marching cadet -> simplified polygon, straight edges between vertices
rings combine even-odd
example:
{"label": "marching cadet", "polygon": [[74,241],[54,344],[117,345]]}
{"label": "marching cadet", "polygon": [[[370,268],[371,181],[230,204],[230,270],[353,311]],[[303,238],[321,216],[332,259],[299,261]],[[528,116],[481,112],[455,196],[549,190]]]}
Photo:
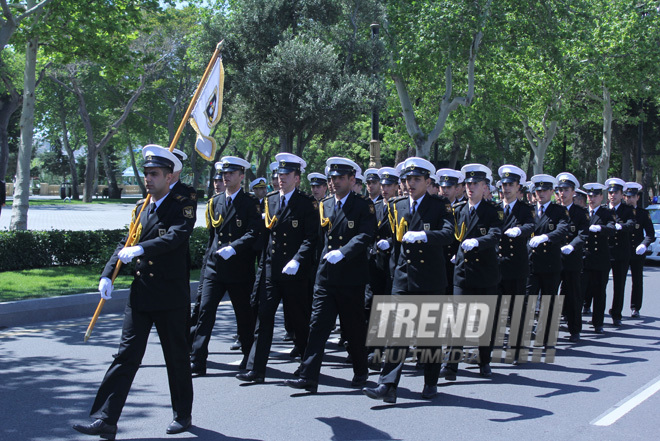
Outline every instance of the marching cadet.
{"label": "marching cadet", "polygon": [[528,246],[531,273],[528,281],[527,294],[530,298],[535,299],[540,291],[542,295],[556,296],[561,280],[562,261],[561,256],[561,248],[565,243],[569,228],[569,217],[568,212],[564,207],[551,202],[553,191],[557,184],[556,178],[545,174],[533,175],[531,180],[534,185],[536,202],[535,211],[536,220],[533,236],[530,240]]}
{"label": "marching cadet", "polygon": [[363,188],[364,176],[363,176],[360,168],[358,168],[355,178],[355,184],[352,189],[353,191],[359,195],[362,195]]}
{"label": "marching cadet", "polygon": [[408,192],[407,183],[403,176],[403,167],[405,163],[405,161],[402,162],[396,165],[395,169],[399,176],[400,176],[399,187],[400,185],[399,192],[399,196],[408,196]]}
{"label": "marching cadet", "polygon": [[319,225],[318,204],[313,197],[302,192],[297,188],[300,181],[301,171],[306,165],[304,160],[290,153],[279,153],[275,156],[279,164],[278,173],[280,191],[268,193],[265,203],[265,246],[260,263],[259,273],[264,282],[257,280],[255,286],[259,300],[257,321],[254,335],[254,339],[247,364],[248,372],[236,374],[236,378],[245,382],[263,383],[273,337],[274,318],[281,299],[294,336],[294,343],[301,353],[304,353],[309,331],[309,323],[311,311],[308,299],[308,275],[313,266],[315,249],[318,238]]}
{"label": "marching cadet", "polygon": [[367,187],[367,194],[374,204],[379,200],[383,199],[379,174],[378,173],[378,169],[370,168],[365,171],[365,176]]}
{"label": "marching cadet", "polygon": [[[389,261],[391,250],[391,230],[389,220],[389,211],[388,200],[394,196],[392,189],[393,184],[398,184],[398,177],[394,168],[386,167],[379,170],[371,169],[366,170],[369,197],[374,204],[377,226],[373,242],[369,249],[369,282],[365,289],[365,316],[368,320],[371,309],[372,300],[374,295],[384,295],[389,294],[391,287]],[[380,190],[378,197],[374,198],[371,191],[376,187]],[[372,175],[374,170],[376,171],[376,179]]]}
{"label": "marching cadet", "polygon": [[439,182],[438,178],[436,174],[431,174],[430,177],[430,182],[427,191],[428,194],[435,196],[439,195]]}
{"label": "marching cadet", "polygon": [[278,191],[279,189],[278,173],[277,172],[279,166],[278,165],[277,161],[270,163],[269,167],[271,171],[271,184],[273,188],[273,191]]}
{"label": "marching cadet", "polygon": [[609,312],[614,326],[620,327],[622,324],[622,312],[626,279],[630,262],[631,252],[631,243],[630,234],[634,228],[636,213],[635,209],[623,202],[623,190],[626,182],[619,178],[609,178],[605,183],[608,193],[608,207],[613,213],[615,221],[615,233],[609,239],[611,264],[613,287],[613,299],[611,308]]}
{"label": "marching cadet", "polygon": [[582,207],[586,209],[587,207],[587,193],[584,191],[578,188],[577,187],[575,191],[574,202],[575,204]]}
{"label": "marching cadet", "polygon": [[[498,249],[502,232],[503,213],[500,206],[491,204],[483,199],[492,173],[488,167],[480,164],[469,164],[462,167],[461,171],[465,176],[468,202],[456,204],[454,211],[456,222],[456,238],[460,243],[456,258],[456,265],[454,275],[454,295],[497,295],[497,287],[500,280]],[[488,377],[492,375],[490,364],[493,341],[490,346],[479,346],[479,367],[481,377]],[[455,380],[459,362],[450,360],[440,374],[449,381]]]}
{"label": "marching cadet", "polygon": [[224,294],[228,292],[236,317],[239,339],[244,357],[240,367],[245,368],[249,352],[252,345],[255,319],[250,303],[250,298],[255,278],[255,253],[253,246],[257,240],[263,224],[258,201],[255,196],[243,191],[241,184],[244,177],[245,169],[251,167],[248,162],[238,157],[226,156],[221,159],[223,178],[226,188],[225,192],[213,197],[207,205],[207,227],[210,233],[204,272],[203,289],[197,324],[193,332],[191,358],[192,374],[200,376],[205,375],[209,341],[215,322],[218,305]]}
{"label": "marching cadet", "polygon": [[225,191],[225,187],[224,182],[222,178],[222,164],[218,161],[214,166],[216,170],[216,173],[213,178],[214,195],[220,194]]}
{"label": "marching cadet", "polygon": [[526,181],[526,175],[521,168],[511,165],[503,165],[498,170],[498,174],[501,178],[502,189],[503,233],[499,245],[499,256],[501,277],[500,288],[500,294],[518,296],[521,300],[525,293],[527,279],[529,272],[529,257],[527,251],[527,243],[535,228],[533,208],[518,199],[521,183]]}
{"label": "marching cadet", "polygon": [[[431,175],[435,174],[435,167],[428,161],[422,158],[412,157],[405,161],[403,172],[408,183],[409,196],[397,198],[392,202],[393,245],[400,250],[392,256],[397,259],[393,277],[392,295],[444,295],[447,279],[444,270],[443,247],[453,240],[454,229],[451,205],[446,198],[429,195],[427,191]],[[396,358],[399,362],[385,361],[377,388],[364,388],[362,392],[370,398],[392,403],[396,402],[398,385],[408,347],[400,347]],[[440,360],[436,363],[424,363],[424,386],[421,398],[429,399],[437,394],[437,383],[441,365]]]}
{"label": "marching cadet", "polygon": [[[453,169],[443,168],[436,171],[440,187],[440,195],[448,199],[453,208],[457,203],[457,197],[459,194],[459,184],[462,180],[463,176],[461,172]],[[455,237],[450,243],[444,247],[445,255],[444,253],[445,269],[447,280],[446,295],[453,295],[454,262],[460,243]]]}
{"label": "marching cadet", "polygon": [[533,182],[529,181],[526,183],[527,191],[527,199],[528,203],[534,206],[537,203],[535,191],[535,186]]}
{"label": "marching cadet", "polygon": [[325,345],[339,315],[342,327],[349,345],[349,353],[352,357],[354,375],[351,385],[362,388],[368,379],[366,340],[366,319],[364,315],[364,298],[365,286],[368,281],[368,263],[367,250],[372,242],[376,227],[375,210],[372,201],[351,191],[355,183],[355,174],[359,167],[351,159],[336,157],[327,159],[335,194],[323,200],[319,208],[324,243],[323,256],[317,272],[308,341],[297,380],[288,380],[284,383],[293,388],[316,392]]}
{"label": "marching cadet", "polygon": [[[186,254],[195,220],[195,206],[194,202],[169,190],[174,171],[181,171],[181,163],[175,155],[163,147],[150,145],[143,148],[145,185],[152,198],[150,204],[143,209],[137,234],[138,240],[133,246],[124,247],[128,236],[117,248],[104,269],[99,285],[101,298],[110,299],[113,287],[110,279],[120,259],[125,265],[137,257],[135,275],[126,307],[119,350],[103,380],[91,409],[91,416],[97,419],[92,424],[72,426],[79,432],[107,439],[114,440],[117,432],[117,424],[131,386],[145,352],[149,335],[154,323],[159,336],[167,370],[174,419],[166,429],[168,435],[186,431],[191,425],[191,415],[193,392],[188,354],[187,331],[190,303],[188,282],[189,278]],[[144,202],[140,201],[134,210],[140,210]]]}
{"label": "marching cadet", "polygon": [[457,185],[458,189],[457,188],[456,202],[462,202],[467,201],[465,186],[465,182],[464,181],[465,177],[461,171],[461,177],[459,180]]}
{"label": "marching cadet", "polygon": [[587,190],[589,219],[588,237],[584,247],[584,256],[582,285],[585,301],[585,309],[583,314],[588,314],[588,306],[593,298],[593,308],[592,323],[596,333],[602,334],[606,301],[606,289],[608,281],[610,266],[609,237],[615,233],[615,224],[613,214],[605,205],[601,205],[603,198],[603,192],[607,187],[599,183],[588,183],[583,186]]}
{"label": "marching cadet", "polygon": [[259,203],[263,212],[264,200],[265,196],[267,192],[267,187],[266,178],[260,177],[251,182],[249,187],[259,201]]}
{"label": "marching cadet", "polygon": [[583,247],[588,237],[589,219],[588,210],[574,203],[574,197],[580,182],[571,173],[563,172],[556,177],[558,184],[558,191],[561,205],[568,210],[569,218],[569,230],[566,237],[566,244],[561,249],[562,256],[561,287],[560,294],[564,296],[564,310],[570,335],[569,341],[578,343],[582,327],[582,319],[581,315],[583,303],[583,291],[581,287],[581,274],[583,266]]}
{"label": "marching cadet", "polygon": [[[169,188],[176,194],[179,194],[184,197],[185,197],[194,202],[197,202],[197,193],[195,188],[180,181],[181,169],[173,174],[173,181]],[[177,157],[182,164],[189,157],[184,152],[178,149],[173,149],[172,153]]]}
{"label": "marching cadet", "polygon": [[643,295],[643,270],[646,250],[650,244],[654,242],[655,238],[655,230],[649,212],[645,209],[637,205],[641,194],[642,186],[635,182],[627,182],[624,190],[624,194],[626,203],[635,209],[635,226],[631,233],[631,252],[630,267],[632,279],[631,298],[631,318],[640,318],[639,310],[641,310]]}
{"label": "marching cadet", "polygon": [[307,175],[308,181],[309,179],[312,194],[317,202],[319,202],[325,198],[328,190],[328,186],[327,177],[320,173],[315,172]]}

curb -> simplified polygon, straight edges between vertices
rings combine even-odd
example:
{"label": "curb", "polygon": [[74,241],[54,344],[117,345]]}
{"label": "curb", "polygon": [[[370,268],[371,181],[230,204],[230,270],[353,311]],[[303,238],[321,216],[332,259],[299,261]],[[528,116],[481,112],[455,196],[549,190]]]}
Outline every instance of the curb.
{"label": "curb", "polygon": [[[0,329],[11,327],[30,325],[38,323],[86,317],[91,319],[95,311],[100,299],[98,292],[86,293],[38,299],[32,299],[0,303]],[[113,292],[110,300],[105,303],[102,314],[124,312],[130,289],[121,289]],[[199,282],[191,282],[190,287],[191,297],[196,295]]]}

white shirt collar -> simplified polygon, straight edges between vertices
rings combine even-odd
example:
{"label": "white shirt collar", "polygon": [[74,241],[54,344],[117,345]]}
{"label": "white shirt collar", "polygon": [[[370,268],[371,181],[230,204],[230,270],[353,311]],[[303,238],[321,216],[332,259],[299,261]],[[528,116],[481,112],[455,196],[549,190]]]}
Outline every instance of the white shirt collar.
{"label": "white shirt collar", "polygon": [[281,201],[281,197],[284,196],[287,205],[292,195],[295,190],[295,187],[293,190],[288,193],[284,194],[280,191],[280,199]]}
{"label": "white shirt collar", "polygon": [[476,204],[474,206],[470,205],[469,199],[468,198],[468,203],[469,209],[472,209],[474,207],[475,211],[476,210],[482,201],[481,200]]}
{"label": "white shirt collar", "polygon": [[[417,204],[417,206],[418,208],[424,198],[426,194],[425,192],[425,194],[420,197],[420,198],[416,200]],[[409,196],[409,198],[410,206],[412,207],[414,201],[416,201],[411,197],[413,196]]]}
{"label": "white shirt collar", "polygon": [[514,201],[508,204],[505,201],[504,204],[503,209],[506,210],[507,205],[510,209],[512,211],[517,201],[517,199],[514,199]]}
{"label": "white shirt collar", "polygon": [[169,191],[165,196],[160,199],[156,201],[156,200],[152,198],[152,202],[155,206],[156,208],[156,210],[169,194]]}
{"label": "white shirt collar", "polygon": [[229,193],[228,190],[225,190],[226,199],[231,198],[233,202],[233,200],[238,193],[243,189],[239,187],[239,189],[235,192],[232,194]]}
{"label": "white shirt collar", "polygon": [[337,197],[335,194],[335,205],[337,202],[341,202],[342,208],[345,204],[347,199],[350,192],[349,192],[341,199],[337,199]]}

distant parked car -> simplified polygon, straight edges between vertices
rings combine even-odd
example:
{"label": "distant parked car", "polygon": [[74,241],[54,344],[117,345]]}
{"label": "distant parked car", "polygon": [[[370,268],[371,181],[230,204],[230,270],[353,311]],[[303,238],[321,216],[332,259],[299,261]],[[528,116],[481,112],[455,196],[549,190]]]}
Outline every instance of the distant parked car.
{"label": "distant parked car", "polygon": [[655,204],[647,206],[655,231],[656,238],[654,242],[648,247],[646,254],[646,258],[653,261],[660,262],[660,204]]}

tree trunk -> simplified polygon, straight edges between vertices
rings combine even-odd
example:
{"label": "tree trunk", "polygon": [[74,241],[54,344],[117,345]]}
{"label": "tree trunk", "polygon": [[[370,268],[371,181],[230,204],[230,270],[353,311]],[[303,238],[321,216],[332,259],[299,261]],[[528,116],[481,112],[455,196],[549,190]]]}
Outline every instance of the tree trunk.
{"label": "tree trunk", "polygon": [[108,154],[104,150],[100,150],[99,154],[101,158],[108,181],[108,190],[109,192],[108,197],[111,199],[121,199],[121,192],[118,186],[115,174]]}
{"label": "tree trunk", "polygon": [[63,104],[63,100],[60,96],[61,109],[60,107],[60,121],[62,129],[62,142],[68,158],[71,177],[72,189],[72,200],[79,200],[80,196],[78,190],[78,178],[76,164],[76,160],[74,155],[74,151],[71,147],[68,134],[68,130],[66,120],[66,115]]}
{"label": "tree trunk", "polygon": [[460,152],[461,148],[458,134],[454,132],[452,147],[449,158],[448,163],[448,168],[456,169],[456,165],[458,160],[458,156]]}
{"label": "tree trunk", "polygon": [[146,197],[147,194],[143,179],[140,178],[139,171],[135,159],[135,154],[133,150],[132,144],[128,130],[126,130],[127,148],[129,156],[131,160],[131,166],[141,191],[143,197]]}
{"label": "tree trunk", "polygon": [[21,96],[16,90],[8,77],[2,75],[5,85],[8,90],[8,95],[3,96],[0,100],[0,181],[6,181],[6,172],[8,167],[9,151],[8,139],[9,135],[9,124],[12,114],[21,106],[22,100]]}
{"label": "tree trunk", "polygon": [[283,131],[280,135],[280,152],[284,152],[291,153],[293,152],[294,142],[294,133],[291,131]]}
{"label": "tree trunk", "polygon": [[633,167],[633,163],[637,165],[636,150],[635,145],[632,145],[638,140],[634,140],[631,145],[631,142],[624,142],[621,146],[621,152],[622,156],[621,165],[621,171],[620,178],[626,182],[635,181],[635,177],[631,173]]}
{"label": "tree trunk", "polygon": [[[36,95],[35,91],[36,85],[36,68],[38,44],[38,36],[28,40],[26,47],[26,61],[24,73],[23,103],[20,123],[21,137],[17,163],[17,176],[10,225],[10,230],[27,230],[27,216],[29,204],[30,178],[30,166],[33,142],[34,116]],[[27,0],[28,9],[34,5],[34,0]]]}
{"label": "tree trunk", "polygon": [[532,163],[533,173],[534,175],[543,173],[545,155],[548,147],[556,134],[558,123],[557,121],[551,121],[549,127],[545,124],[545,119],[548,114],[547,110],[542,122],[544,130],[543,136],[538,135],[529,124],[527,120],[523,119],[522,124],[523,122],[524,133],[527,139],[533,154]]}
{"label": "tree trunk", "polygon": [[607,179],[611,153],[611,138],[613,114],[610,94],[608,88],[603,85],[603,95],[602,99],[603,109],[603,140],[601,154],[596,162],[597,168],[597,182],[603,182]]}

